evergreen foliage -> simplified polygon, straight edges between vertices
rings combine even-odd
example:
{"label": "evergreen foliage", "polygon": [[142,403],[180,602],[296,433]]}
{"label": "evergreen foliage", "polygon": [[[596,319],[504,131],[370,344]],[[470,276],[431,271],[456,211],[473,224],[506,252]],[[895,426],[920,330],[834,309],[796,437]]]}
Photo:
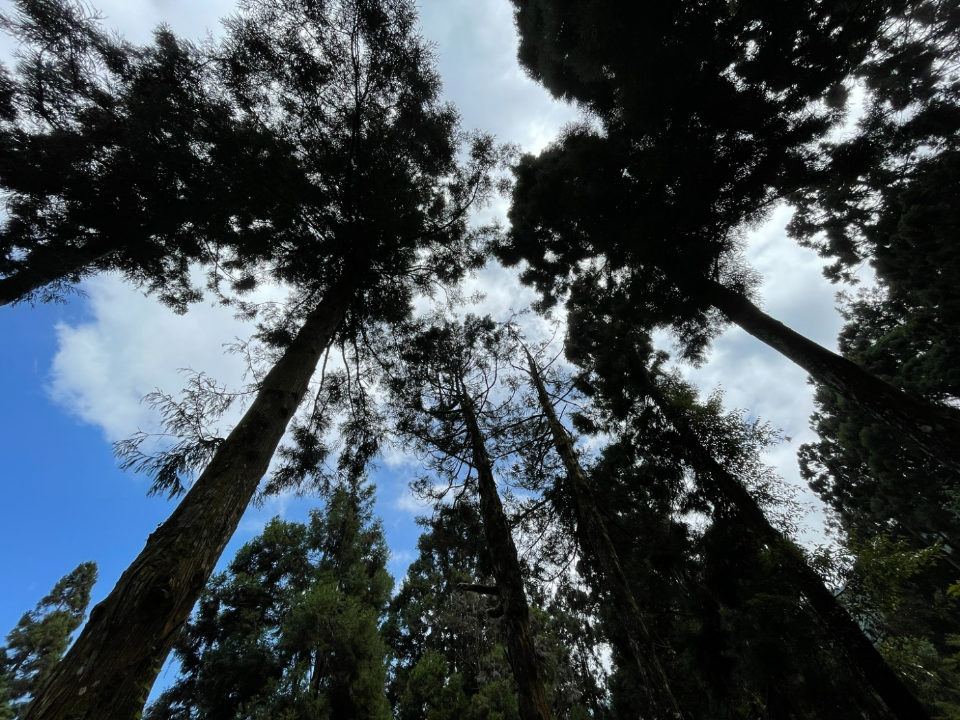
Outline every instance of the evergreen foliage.
{"label": "evergreen foliage", "polygon": [[[389,691],[400,719],[429,717],[441,720],[500,718],[520,719],[516,685],[512,679],[502,621],[490,615],[499,606],[498,598],[466,591],[460,585],[493,580],[488,544],[483,541],[478,507],[467,501],[438,505],[432,517],[419,519],[425,531],[418,543],[419,553],[392,603],[384,632],[393,650],[393,671]],[[597,673],[595,638],[564,596],[571,591],[562,584],[551,601],[531,606],[531,627],[555,718],[584,718],[603,711],[603,691]],[[534,590],[532,601],[540,594]]]}
{"label": "evergreen foliage", "polygon": [[[221,39],[195,45],[162,28],[142,47],[108,33],[80,0],[17,0],[0,27],[22,44],[13,72],[0,71],[0,304],[58,300],[92,274],[114,271],[182,313],[205,289],[258,325],[245,351],[254,382],[237,395],[197,372],[182,399],[153,393],[171,443],[154,453],[144,432],[116,446],[123,465],[153,476],[153,491],[184,497],[64,655],[87,607],[97,567],[84,562],[20,621],[0,652],[0,720],[90,720],[138,715],[167,652],[176,652],[179,676],[145,712],[148,720],[548,720],[679,720],[960,719],[960,388],[960,302],[956,288],[960,218],[960,15],[952,0],[808,0],[771,4],[731,0],[684,0],[651,6],[623,1],[513,0],[521,64],[556,97],[575,103],[584,115],[535,157],[461,129],[410,0],[241,0]],[[654,332],[671,331],[681,360],[699,363],[732,321],[810,371],[816,384],[818,441],[800,448],[802,475],[829,506],[837,542],[808,553],[797,544],[802,509],[760,455],[783,438],[769,423],[725,408],[720,390],[702,399],[654,346]],[[751,304],[761,280],[743,258],[746,234],[780,202],[795,208],[789,233],[830,260],[827,277],[850,282],[864,261],[876,272],[877,286],[842,296],[841,358],[786,328]],[[425,471],[412,490],[432,503],[414,561],[394,596],[384,533],[365,474],[387,440],[420,459]],[[517,322],[461,314],[459,281],[493,256],[539,291],[539,311],[565,305],[564,360],[547,362],[549,343],[525,344]],[[318,491],[327,501],[305,524],[273,519],[219,575],[209,576],[251,499],[289,490]],[[473,212],[509,189],[509,229],[474,225]],[[257,306],[244,296],[264,282],[285,287],[287,302]],[[252,400],[224,438],[210,429],[244,393]],[[418,308],[440,288],[452,301],[431,313]],[[509,163],[513,184],[496,178]]]}
{"label": "evergreen foliage", "polygon": [[67,650],[74,632],[83,623],[93,587],[97,579],[97,565],[86,561],[59,580],[50,592],[39,601],[35,609],[26,613],[7,636],[5,646],[0,648],[0,719],[16,718],[36,690],[50,675],[53,668]]}
{"label": "evergreen foliage", "polygon": [[[138,712],[180,624],[186,618],[265,473],[290,420],[303,401],[322,356],[335,344],[360,341],[365,330],[402,321],[411,313],[414,295],[459,278],[476,260],[475,233],[467,230],[467,211],[487,200],[494,189],[492,172],[505,153],[489,137],[462,133],[454,108],[439,101],[440,84],[429,49],[416,33],[414,8],[408,3],[249,1],[227,23],[227,37],[209,50],[209,59],[234,115],[268,135],[277,150],[247,178],[252,181],[272,168],[272,158],[279,157],[286,171],[275,186],[280,198],[257,226],[269,250],[269,277],[292,284],[287,304],[266,311],[258,335],[273,366],[256,384],[254,398],[240,422],[213,452],[193,455],[208,460],[193,487],[109,595],[31,707],[29,717],[87,717]],[[175,494],[182,482],[174,472],[159,475]],[[255,314],[258,308],[240,303],[240,311]],[[147,460],[147,470],[166,467]],[[250,257],[258,259],[255,242]]]}
{"label": "evergreen foliage", "polygon": [[391,716],[385,694],[387,650],[378,633],[394,583],[385,567],[389,556],[380,520],[373,517],[374,485],[358,482],[334,488],[324,509],[312,511],[309,525],[273,519],[260,535],[240,549],[227,571],[212,578],[174,650],[181,667],[180,677],[148,710],[145,717],[157,720],[225,718],[354,718],[358,720],[385,720]]}

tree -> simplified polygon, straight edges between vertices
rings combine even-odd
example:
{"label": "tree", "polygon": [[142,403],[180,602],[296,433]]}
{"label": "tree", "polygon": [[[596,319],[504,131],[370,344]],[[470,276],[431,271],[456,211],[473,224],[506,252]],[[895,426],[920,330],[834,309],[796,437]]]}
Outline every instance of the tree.
{"label": "tree", "polygon": [[207,64],[197,48],[159,27],[152,45],[135,46],[105,31],[87,5],[71,0],[18,0],[16,15],[0,17],[0,25],[20,46],[14,75],[3,74],[3,107],[0,113],[0,184],[4,189],[5,216],[0,231],[0,303],[63,300],[71,285],[92,274],[114,270],[181,312],[201,297],[190,276],[191,264],[206,263],[212,286],[226,273],[248,290],[255,262],[253,237],[272,196],[259,190],[252,169],[278,173],[287,159],[269,137],[248,123],[234,122],[231,103],[211,93]]}
{"label": "tree", "polygon": [[[845,531],[865,537],[881,534],[894,528],[901,537],[911,537],[921,546],[941,540],[955,547],[960,538],[954,507],[960,475],[935,463],[915,449],[895,444],[888,428],[850,404],[827,387],[818,386],[815,396],[817,409],[810,422],[820,437],[819,441],[802,446],[799,453],[802,476],[837,515]],[[912,308],[895,300],[880,287],[849,299],[844,311],[848,321],[839,335],[841,353],[900,386],[940,404],[949,402],[956,390],[951,379],[949,321],[932,308]],[[949,303],[937,306],[946,309]]]}
{"label": "tree", "polygon": [[175,651],[181,667],[180,678],[147,710],[146,718],[198,718],[269,717],[386,719],[390,715],[385,697],[386,647],[378,633],[393,584],[385,568],[388,554],[380,521],[372,518],[373,485],[347,482],[332,491],[325,510],[312,510],[309,525],[272,519],[261,534],[240,550],[226,572],[214,577],[202,595],[196,613],[183,629]]}
{"label": "tree", "polygon": [[6,711],[10,718],[15,717],[25,706],[38,687],[47,679],[69,646],[72,634],[83,622],[93,586],[97,578],[97,565],[86,561],[59,580],[48,594],[39,601],[35,609],[24,614],[16,626],[7,636],[7,645],[0,649],[0,718]]}
{"label": "tree", "polygon": [[[455,502],[438,504],[430,517],[417,519],[424,531],[418,542],[419,551],[393,601],[384,633],[394,651],[390,692],[397,716],[404,720],[427,717],[437,720],[478,720],[494,716],[519,718],[518,697],[505,647],[505,629],[498,613],[498,596],[471,592],[469,585],[492,583],[493,573],[489,547],[482,532],[478,506],[471,499],[463,498]],[[588,618],[575,611],[576,592],[567,588],[565,580],[553,583],[554,598],[547,603],[531,576],[526,577],[531,591],[531,629],[554,717],[581,718],[590,707],[593,717],[601,717],[605,700],[597,639]]]}
{"label": "tree", "polygon": [[516,0],[521,63],[556,96],[577,101],[601,126],[575,126],[537,158],[523,157],[517,168],[509,237],[495,249],[506,264],[529,263],[521,278],[538,287],[548,303],[569,292],[572,281],[601,275],[630,293],[632,307],[677,332],[689,356],[698,358],[723,319],[734,322],[808,371],[815,378],[915,442],[949,468],[960,469],[960,426],[956,419],[894,387],[773,320],[748,300],[754,281],[737,257],[742,229],[761,220],[778,199],[814,183],[820,171],[814,145],[842,120],[846,87],[880,57],[890,59],[886,69],[911,74],[908,59],[889,53],[888,42],[920,7],[920,2],[814,3],[801,3],[785,14],[767,7],[725,3],[677,3],[654,13],[641,12],[625,3],[581,9],[548,0]]}
{"label": "tree", "polygon": [[219,445],[191,489],[91,617],[82,634],[32,704],[24,718],[88,718],[139,713],[155,676],[260,482],[288,424],[306,394],[320,357],[337,337],[357,338],[366,327],[403,320],[416,292],[459,276],[474,256],[466,226],[468,209],[491,192],[489,173],[499,158],[489,138],[475,137],[464,167],[456,164],[456,154],[465,136],[458,131],[454,109],[438,102],[439,83],[431,57],[416,33],[413,7],[405,2],[282,3],[267,0],[244,3],[241,13],[228,22],[228,35],[212,56],[239,112],[296,151],[300,181],[285,214],[266,233],[277,246],[270,273],[294,286],[289,305],[261,334],[278,359],[257,385],[255,397],[237,425]]}
{"label": "tree", "polygon": [[[678,438],[685,462],[690,464],[698,484],[714,506],[729,508],[757,542],[775,552],[785,574],[810,605],[840,651],[857,674],[861,675],[898,718],[931,717],[911,690],[891,669],[871,642],[808,563],[802,550],[767,519],[761,507],[734,472],[735,464],[727,466],[714,455],[698,434],[683,408],[687,403],[674,401],[656,378],[656,367],[648,370],[645,357],[651,355],[652,341],[637,332],[635,321],[611,320],[605,323],[589,312],[574,317],[571,326],[571,353],[609,394],[621,403],[636,402],[637,397],[647,397]],[[624,358],[610,353],[610,336],[633,340],[637,349]],[[607,317],[614,318],[619,316],[606,307]],[[626,389],[632,386],[637,392],[636,396]]]}
{"label": "tree", "polygon": [[[504,328],[495,328],[491,320],[467,316],[462,325],[450,319],[422,329],[407,340],[401,355],[402,367],[391,368],[390,388],[396,400],[399,432],[424,455],[434,457],[433,465],[450,484],[462,482],[476,488],[484,537],[488,545],[495,587],[472,586],[468,588],[498,596],[507,643],[507,653],[519,693],[519,715],[522,720],[547,720],[551,715],[530,624],[530,611],[515,542],[497,488],[488,440],[503,416],[506,405],[491,398],[500,366],[504,363],[508,344]],[[461,481],[459,472],[467,465],[470,469],[467,478]]]}
{"label": "tree", "polygon": [[626,633],[645,688],[650,694],[651,706],[666,714],[681,718],[682,712],[661,664],[657,648],[634,597],[596,502],[595,496],[577,456],[573,440],[559,420],[537,364],[529,350],[524,346],[530,378],[535,391],[540,410],[544,416],[555,451],[560,455],[566,472],[566,482],[577,510],[577,528],[578,538],[584,552],[592,556],[610,587],[611,595],[618,598],[617,608],[620,622]]}

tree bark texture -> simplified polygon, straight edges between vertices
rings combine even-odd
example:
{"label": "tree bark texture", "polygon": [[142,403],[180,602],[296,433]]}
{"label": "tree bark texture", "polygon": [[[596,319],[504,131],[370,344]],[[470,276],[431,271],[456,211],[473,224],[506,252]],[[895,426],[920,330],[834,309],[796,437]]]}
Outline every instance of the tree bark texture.
{"label": "tree bark texture", "polygon": [[329,345],[356,292],[359,274],[355,270],[345,273],[310,314],[289,347],[265,377],[255,399],[171,516],[148,538],[145,548],[121,577],[110,595],[95,607],[78,639],[37,694],[20,720],[133,720],[140,717],[145,701],[180,628],[188,616],[254,494],[291,419],[307,391],[319,359]]}
{"label": "tree bark texture", "polygon": [[704,280],[707,297],[729,320],[806,370],[814,379],[856,404],[875,418],[885,422],[914,441],[929,454],[955,471],[960,471],[960,423],[930,404],[915,398],[881,380],[849,360],[826,349],[767,315],[742,295],[713,280]]}
{"label": "tree bark texture", "polygon": [[854,671],[863,678],[898,720],[931,720],[931,716],[897,674],[891,669],[877,649],[808,563],[799,547],[770,524],[757,502],[739,480],[718,462],[702,444],[685,418],[660,392],[640,358],[633,356],[632,368],[649,396],[680,438],[694,469],[701,475],[711,479],[719,495],[736,509],[737,514],[751,532],[762,542],[776,550],[784,571],[810,605]]}
{"label": "tree bark texture", "polygon": [[670,687],[669,681],[660,661],[653,638],[643,618],[597,505],[595,497],[577,457],[572,438],[560,422],[544,384],[538,368],[531,354],[524,347],[531,376],[541,408],[546,418],[555,447],[564,465],[570,487],[575,497],[578,519],[578,533],[583,549],[593,555],[602,570],[604,581],[613,596],[617,616],[627,635],[630,648],[643,679],[655,718],[683,718],[680,707]]}
{"label": "tree bark texture", "polygon": [[461,396],[463,414],[471,442],[473,465],[477,473],[481,515],[485,537],[489,547],[503,611],[502,621],[506,631],[509,660],[518,689],[520,720],[549,720],[551,716],[550,707],[547,701],[529,621],[529,612],[518,555],[496,486],[491,463],[472,403],[465,393]]}
{"label": "tree bark texture", "polygon": [[43,248],[29,254],[29,265],[16,273],[0,279],[0,306],[16,303],[29,297],[31,293],[70,277],[81,274],[96,263],[119,250],[119,245],[100,242],[87,244],[81,247],[64,248],[57,250]]}

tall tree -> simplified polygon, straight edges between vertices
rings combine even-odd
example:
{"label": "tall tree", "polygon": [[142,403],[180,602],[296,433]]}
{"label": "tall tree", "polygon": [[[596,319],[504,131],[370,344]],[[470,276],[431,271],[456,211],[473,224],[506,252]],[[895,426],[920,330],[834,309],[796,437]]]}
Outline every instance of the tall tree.
{"label": "tall tree", "polygon": [[[404,720],[427,717],[437,720],[478,720],[491,717],[519,719],[519,703],[506,650],[506,638],[497,596],[473,592],[468,588],[493,583],[493,571],[488,544],[483,534],[479,508],[473,499],[464,498],[438,505],[430,517],[417,519],[424,531],[418,542],[419,552],[391,603],[391,614],[383,630],[394,651],[390,692],[397,716]],[[551,590],[557,595],[549,602],[533,588],[531,599],[531,628],[554,717],[584,718],[589,707],[593,717],[602,717],[605,697],[597,636],[583,616],[575,611],[576,592],[565,592],[562,578]]]}
{"label": "tall tree", "polygon": [[476,138],[462,167],[455,160],[464,135],[458,130],[455,111],[437,100],[440,86],[430,53],[416,33],[414,8],[408,2],[250,2],[227,23],[228,35],[212,55],[238,110],[296,150],[300,171],[287,212],[269,227],[270,242],[276,245],[271,273],[294,286],[291,301],[277,323],[262,334],[280,357],[258,384],[253,401],[168,520],[161,525],[106,599],[98,605],[76,643],[38,694],[24,718],[83,718],[131,716],[139,712],[159,669],[262,478],[288,424],[306,394],[320,357],[337,336],[355,337],[369,325],[403,320],[417,291],[457,277],[474,256],[466,227],[468,208],[490,192],[489,172],[497,158],[489,138]]}
{"label": "tall tree", "polygon": [[72,634],[83,622],[93,587],[97,578],[97,565],[92,562],[84,562],[57,582],[51,592],[39,601],[35,609],[24,614],[16,626],[7,636],[6,646],[0,648],[0,707],[6,706],[12,718],[24,708],[38,687],[47,679],[69,646]]}
{"label": "tall tree", "polygon": [[373,485],[346,482],[332,491],[325,509],[312,511],[308,525],[273,519],[262,534],[241,548],[226,572],[214,577],[201,596],[197,611],[184,628],[175,650],[181,669],[179,678],[147,710],[146,718],[225,718],[254,717],[345,718],[385,720],[390,715],[385,695],[387,648],[377,633],[393,584],[385,568],[388,554],[380,521],[372,517]]}
{"label": "tall tree", "polygon": [[577,532],[583,550],[595,559],[613,596],[618,598],[617,609],[620,621],[626,633],[645,687],[651,695],[651,706],[665,717],[683,718],[681,709],[662,666],[657,647],[633,595],[599,509],[588,479],[579,461],[572,437],[560,421],[543,379],[541,370],[527,347],[523,346],[531,381],[535,391],[539,409],[543,413],[554,448],[561,458],[566,472],[566,482],[573,497],[577,512]]}
{"label": "tall tree", "polygon": [[[510,663],[519,694],[519,712],[521,720],[547,720],[551,713],[530,626],[530,612],[517,550],[497,487],[489,442],[507,406],[497,402],[492,393],[500,392],[496,379],[509,345],[505,328],[498,328],[489,320],[468,316],[461,324],[453,319],[425,327],[407,341],[401,356],[403,365],[392,370],[391,388],[396,399],[399,431],[419,450],[436,458],[435,466],[451,482],[467,482],[477,490],[483,533],[489,548],[495,587],[474,589],[495,594],[500,600]],[[465,481],[459,477],[464,464],[472,470]]]}
{"label": "tall tree", "polygon": [[721,2],[677,3],[649,15],[622,3],[581,9],[553,0],[516,0],[521,63],[556,96],[576,101],[599,121],[601,128],[574,127],[537,158],[525,157],[517,168],[510,236],[496,251],[507,264],[530,263],[522,278],[540,288],[548,302],[567,292],[572,279],[601,271],[628,291],[635,310],[656,314],[658,324],[673,327],[692,356],[699,356],[722,318],[734,322],[808,371],[815,378],[915,442],[948,467],[960,470],[960,422],[894,387],[773,320],[748,300],[754,280],[737,259],[741,230],[762,219],[777,200],[814,182],[821,169],[814,145],[842,120],[846,88],[880,56],[891,60],[886,69],[911,74],[910,59],[888,52],[888,39],[901,31],[922,2],[800,3],[787,12],[769,7]]}
{"label": "tall tree", "polygon": [[[586,313],[575,318],[571,335],[573,354],[589,368],[600,360],[606,368],[593,376],[615,397],[630,396],[625,389],[633,385],[642,397],[648,398],[679,439],[685,459],[694,471],[697,482],[715,505],[731,507],[737,518],[762,545],[775,550],[786,574],[806,599],[832,637],[838,649],[899,719],[931,717],[907,685],[892,671],[876,648],[809,564],[802,550],[769,521],[757,501],[733,472],[715,457],[703,443],[682,409],[671,400],[646,365],[645,355],[649,356],[652,343],[648,337],[637,336],[635,324],[622,320],[604,323],[596,316]],[[634,338],[635,351],[622,359],[610,354],[608,337]]]}
{"label": "tall tree", "polygon": [[155,33],[153,45],[135,46],[105,31],[87,5],[71,0],[18,0],[15,14],[0,16],[0,26],[18,45],[15,73],[3,75],[3,97],[0,115],[0,185],[4,190],[4,217],[0,230],[0,305],[23,301],[63,300],[71,285],[92,274],[114,270],[181,312],[201,295],[189,275],[193,263],[205,263],[215,284],[217,276],[231,276],[248,290],[256,264],[253,252],[267,249],[253,241],[272,194],[258,191],[254,163],[264,172],[278,173],[289,158],[258,128],[235,119],[231,102],[212,93],[208,65],[198,49],[161,26]]}

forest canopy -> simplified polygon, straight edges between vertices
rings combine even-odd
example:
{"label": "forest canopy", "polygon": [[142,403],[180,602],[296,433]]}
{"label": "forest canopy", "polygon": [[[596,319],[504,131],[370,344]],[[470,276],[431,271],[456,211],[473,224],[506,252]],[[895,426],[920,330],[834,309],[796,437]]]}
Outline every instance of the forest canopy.
{"label": "forest canopy", "polygon": [[[206,36],[171,18],[136,36],[81,0],[12,0],[0,12],[9,55],[0,72],[0,307],[11,382],[3,458],[12,475],[8,575],[19,588],[0,658],[0,720],[412,719],[471,720],[960,719],[960,393],[956,388],[958,214],[960,206],[960,12],[951,0],[802,0],[788,4],[679,0],[658,5],[540,0],[419,7],[411,0],[239,0]],[[46,405],[21,368],[50,368]],[[101,428],[100,437],[62,427],[65,411]],[[21,583],[16,565],[34,556],[45,573]]]}

